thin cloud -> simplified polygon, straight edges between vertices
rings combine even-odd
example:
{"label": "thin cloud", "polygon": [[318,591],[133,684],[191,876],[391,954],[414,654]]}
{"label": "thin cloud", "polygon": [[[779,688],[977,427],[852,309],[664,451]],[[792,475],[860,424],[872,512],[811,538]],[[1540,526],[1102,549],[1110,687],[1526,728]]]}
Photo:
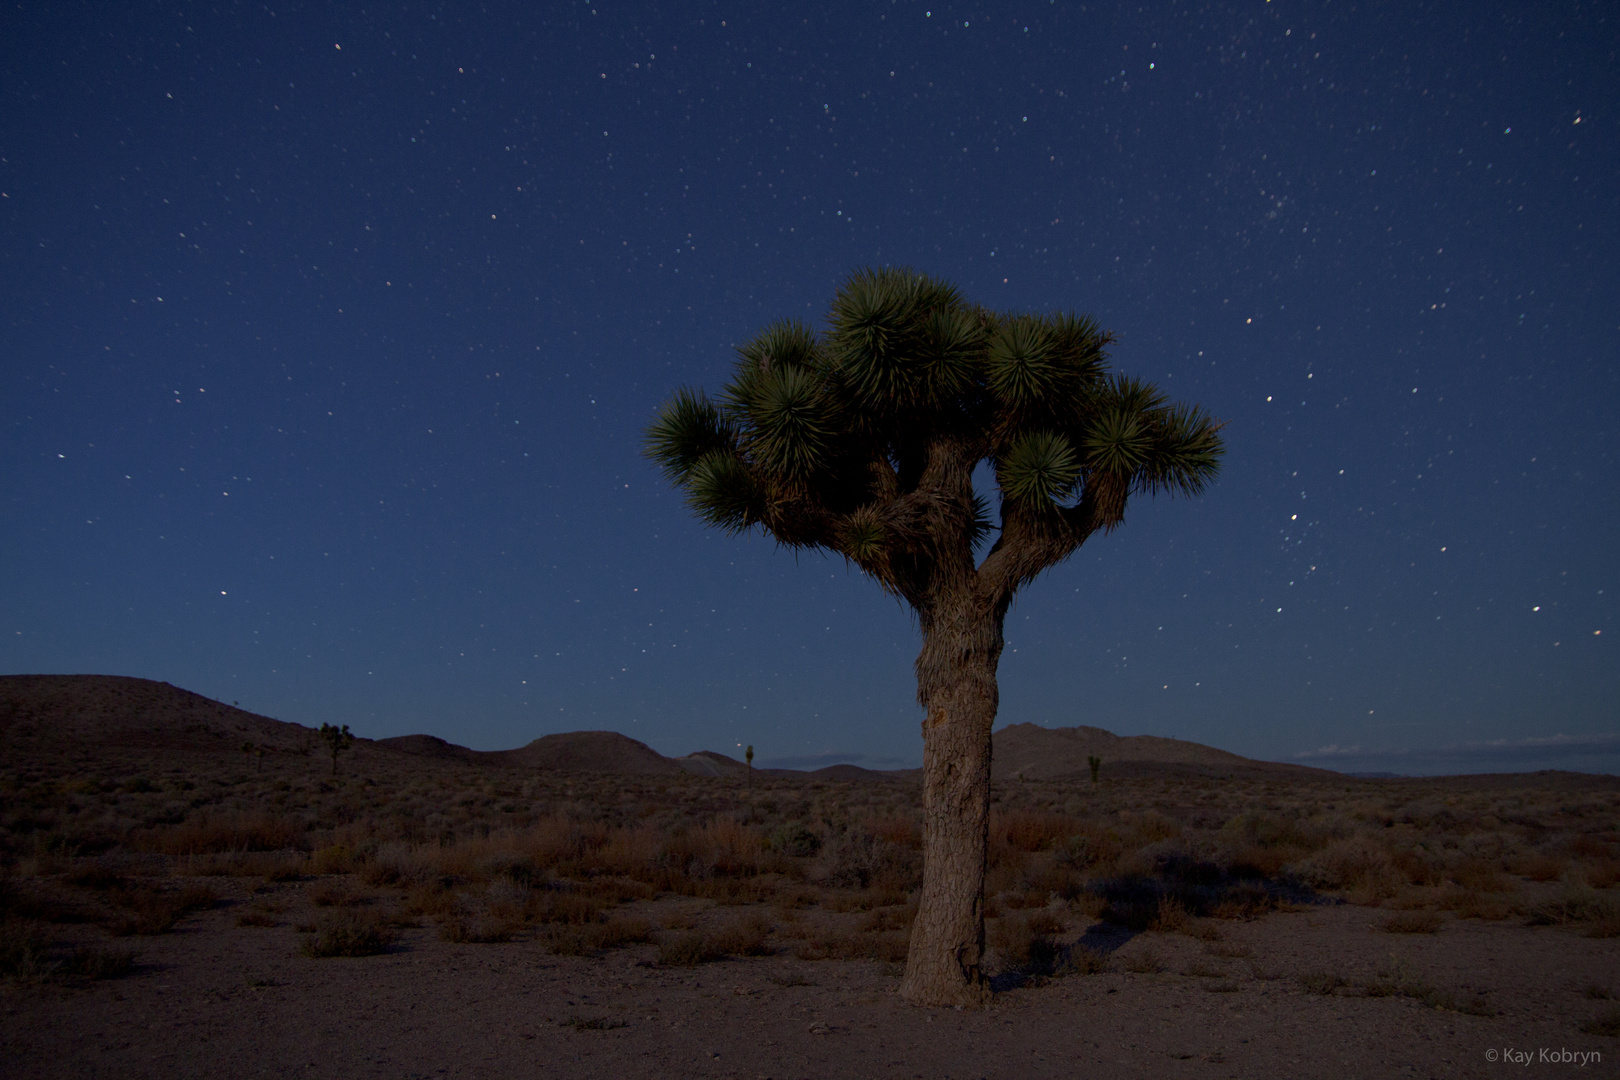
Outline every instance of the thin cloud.
{"label": "thin cloud", "polygon": [[1453,760],[1511,760],[1529,757],[1607,756],[1620,754],[1620,733],[1601,733],[1573,736],[1564,734],[1513,740],[1506,739],[1456,744],[1440,747],[1373,750],[1355,746],[1330,745],[1292,755],[1294,761],[1327,761],[1351,758],[1425,761],[1442,759]]}

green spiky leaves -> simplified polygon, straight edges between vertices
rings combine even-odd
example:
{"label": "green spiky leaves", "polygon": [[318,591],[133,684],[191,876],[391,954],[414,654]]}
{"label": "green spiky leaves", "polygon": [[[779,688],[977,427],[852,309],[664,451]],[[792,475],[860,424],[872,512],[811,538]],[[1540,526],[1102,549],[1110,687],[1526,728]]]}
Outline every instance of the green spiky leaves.
{"label": "green spiky leaves", "polygon": [[1064,435],[1043,431],[1026,433],[1016,440],[1002,460],[998,471],[1001,487],[1006,497],[1015,501],[1042,506],[1067,497],[1072,492],[1081,472],[1081,461]]}
{"label": "green spiky leaves", "polygon": [[749,450],[762,470],[791,479],[803,479],[823,460],[824,450],[835,434],[834,408],[820,373],[806,368],[779,366],[757,373],[733,396]]}
{"label": "green spiky leaves", "polygon": [[851,398],[880,415],[891,415],[897,410],[938,404],[942,398],[961,391],[969,377],[979,338],[978,323],[953,287],[905,269],[857,271],[839,291],[832,306],[828,344]]}
{"label": "green spiky leaves", "polygon": [[1199,407],[1178,405],[1160,411],[1156,428],[1156,450],[1142,476],[1142,487],[1151,493],[1162,491],[1189,496],[1200,495],[1217,474],[1223,449],[1219,433],[1221,426]]}
{"label": "green spiky leaves", "polygon": [[763,514],[763,492],[745,463],[735,456],[717,452],[702,458],[688,474],[685,485],[692,508],[705,523],[732,532],[741,532],[760,522]]}
{"label": "green spiky leaves", "polygon": [[852,513],[844,523],[839,548],[846,557],[861,565],[869,565],[878,561],[886,554],[887,533],[878,517],[876,507],[866,506]]}
{"label": "green spiky leaves", "polygon": [[1130,478],[1147,459],[1152,449],[1152,443],[1139,412],[1118,406],[1106,410],[1091,426],[1085,444],[1088,466],[1095,471],[1108,473],[1121,478]]}
{"label": "green spiky leaves", "polygon": [[708,454],[734,449],[736,442],[735,431],[722,417],[719,409],[703,394],[683,388],[664,404],[647,432],[645,453],[663,468],[666,476],[672,483],[683,485],[695,465]]}

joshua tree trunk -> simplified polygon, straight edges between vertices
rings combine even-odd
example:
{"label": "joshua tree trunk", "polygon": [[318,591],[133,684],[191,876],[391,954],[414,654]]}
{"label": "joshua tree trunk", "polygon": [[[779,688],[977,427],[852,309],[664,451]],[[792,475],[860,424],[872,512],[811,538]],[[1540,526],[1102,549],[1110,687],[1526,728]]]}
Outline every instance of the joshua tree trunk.
{"label": "joshua tree trunk", "polygon": [[980,1006],[990,994],[982,963],[985,942],[983,900],[988,834],[992,728],[998,705],[996,670],[1002,647],[1002,612],[973,612],[969,603],[957,618],[924,627],[925,643],[917,663],[920,699],[924,705],[924,879],[918,913],[913,924],[901,994],[912,1003],[939,1006]]}

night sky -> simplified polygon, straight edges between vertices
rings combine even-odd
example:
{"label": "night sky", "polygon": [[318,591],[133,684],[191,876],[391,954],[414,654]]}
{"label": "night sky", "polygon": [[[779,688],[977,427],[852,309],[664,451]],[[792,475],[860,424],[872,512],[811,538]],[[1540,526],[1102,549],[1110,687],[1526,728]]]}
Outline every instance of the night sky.
{"label": "night sky", "polygon": [[347,723],[369,738],[423,731],[486,750],[580,728],[620,730],[667,754],[755,745],[761,764],[911,766],[921,761],[911,614],[841,561],[704,529],[641,453],[642,429],[676,387],[721,387],[740,341],[779,316],[820,322],[842,276],[862,265],[906,265],[949,279],[986,307],[1089,312],[1117,334],[1112,362],[1227,421],[1222,477],[1199,500],[1134,499],[1124,525],[1025,589],[1008,617],[999,720],[1177,736],[1265,759],[1408,773],[1561,767],[1620,773],[1620,461],[1620,14],[1608,3],[895,3],[83,4],[26,0],[0,12],[0,672],[120,674],[159,679],[287,721]]}

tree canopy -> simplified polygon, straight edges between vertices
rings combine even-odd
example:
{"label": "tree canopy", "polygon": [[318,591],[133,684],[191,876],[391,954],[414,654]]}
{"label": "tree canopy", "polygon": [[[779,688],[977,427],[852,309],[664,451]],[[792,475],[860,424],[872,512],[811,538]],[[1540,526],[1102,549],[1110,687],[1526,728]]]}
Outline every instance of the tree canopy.
{"label": "tree canopy", "polygon": [[[1218,425],[1198,406],[1171,404],[1154,385],[1108,370],[1110,335],[1089,318],[1071,314],[1001,313],[966,302],[955,287],[927,275],[897,268],[857,271],[837,290],[825,334],[793,321],[774,322],[740,348],[732,380],[716,401],[700,391],[682,390],[664,405],[648,433],[648,450],[704,522],[736,532],[759,526],[785,545],[836,551],[921,612],[945,575],[974,577],[992,602],[1004,602],[1018,587],[1069,555],[1093,532],[1118,526],[1131,492],[1198,494],[1216,473],[1222,450]],[[1001,493],[999,523],[970,483],[979,462],[990,462]],[[991,532],[998,534],[981,565],[974,567],[974,547]]]}

